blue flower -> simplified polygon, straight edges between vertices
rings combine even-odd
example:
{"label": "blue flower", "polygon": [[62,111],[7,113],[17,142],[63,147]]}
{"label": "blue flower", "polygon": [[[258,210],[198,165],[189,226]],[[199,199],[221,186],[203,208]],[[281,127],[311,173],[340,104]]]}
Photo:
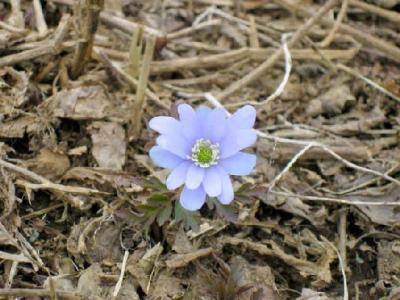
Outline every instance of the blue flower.
{"label": "blue flower", "polygon": [[222,108],[211,109],[207,107],[201,107],[195,110],[189,105],[183,104],[178,106],[179,120],[171,117],[163,116],[154,117],[149,124],[150,128],[161,134],[157,139],[157,145],[150,150],[150,156],[156,165],[172,170],[167,179],[166,184],[170,191],[184,185],[180,198],[180,204],[186,209],[192,211],[200,209],[205,202],[206,196],[215,197],[223,204],[228,204],[235,198],[230,175],[248,175],[256,165],[256,156],[251,154],[240,151],[256,143],[257,135],[253,128],[256,116],[255,108],[247,104],[229,117],[226,111]]}

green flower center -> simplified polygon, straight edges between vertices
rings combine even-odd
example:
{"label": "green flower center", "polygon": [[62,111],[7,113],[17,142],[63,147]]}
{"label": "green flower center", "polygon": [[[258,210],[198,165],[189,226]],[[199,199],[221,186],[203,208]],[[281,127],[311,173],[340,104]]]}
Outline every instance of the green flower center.
{"label": "green flower center", "polygon": [[216,164],[219,158],[219,149],[218,144],[213,144],[208,140],[202,139],[198,139],[192,149],[192,154],[191,158],[194,163],[198,166],[205,168]]}
{"label": "green flower center", "polygon": [[201,145],[198,150],[196,154],[198,162],[204,164],[209,163],[212,161],[213,157],[213,151],[209,146],[205,145]]}

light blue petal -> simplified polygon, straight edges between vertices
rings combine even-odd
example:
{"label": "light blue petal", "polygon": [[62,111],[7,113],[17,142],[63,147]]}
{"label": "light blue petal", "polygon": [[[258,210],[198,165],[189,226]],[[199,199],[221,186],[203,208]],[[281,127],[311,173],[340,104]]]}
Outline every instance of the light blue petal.
{"label": "light blue petal", "polygon": [[186,175],[186,181],[185,183],[187,188],[190,189],[196,189],[199,187],[203,180],[204,176],[204,168],[199,167],[193,164],[189,167],[187,174]]}
{"label": "light blue petal", "polygon": [[151,119],[149,123],[149,127],[155,131],[161,134],[165,134],[169,135],[174,134],[179,134],[181,131],[181,126],[179,121],[174,118],[165,116],[159,116]]}
{"label": "light blue petal", "polygon": [[222,108],[215,108],[210,112],[206,118],[204,125],[204,131],[205,137],[214,143],[218,142],[222,139],[224,135],[226,130],[227,114],[226,110]]}
{"label": "light blue petal", "polygon": [[206,194],[202,186],[200,186],[196,189],[189,189],[185,187],[182,192],[180,196],[180,203],[182,207],[190,211],[195,211],[201,208],[205,202],[206,196]]}
{"label": "light blue petal", "polygon": [[221,160],[219,165],[229,174],[232,175],[244,176],[250,174],[251,172],[254,168],[256,164],[256,155],[247,153],[239,152],[238,153],[228,158],[224,159]]}
{"label": "light blue petal", "polygon": [[232,184],[231,180],[229,176],[224,170],[220,170],[222,186],[222,191],[220,195],[218,197],[219,202],[225,205],[230,204],[234,198],[234,193]]}
{"label": "light blue petal", "polygon": [[203,186],[206,193],[211,197],[215,197],[220,195],[222,191],[222,185],[220,172],[219,168],[215,167],[210,167],[206,169],[204,178],[203,182]]}
{"label": "light blue petal", "polygon": [[254,107],[250,105],[246,105],[235,112],[229,119],[230,124],[232,124],[234,128],[241,129],[248,129],[253,128],[255,122],[256,116],[256,111]]}
{"label": "light blue petal", "polygon": [[257,139],[257,135],[254,129],[245,129],[243,130],[238,130],[236,133],[236,138],[237,144],[240,150],[254,145],[256,143]]}
{"label": "light blue petal", "polygon": [[227,158],[235,154],[241,150],[248,147],[252,146],[256,142],[257,138],[256,132],[252,129],[247,129],[235,130],[229,127],[229,132],[220,143],[220,156],[223,160],[223,158]]}
{"label": "light blue petal", "polygon": [[191,145],[183,136],[178,134],[173,134],[175,135],[162,135],[157,138],[157,144],[162,148],[184,159],[186,159],[191,152]]}
{"label": "light blue petal", "polygon": [[188,169],[191,164],[192,163],[188,161],[184,161],[178,165],[170,174],[167,179],[166,183],[167,187],[169,190],[173,190],[179,187],[184,184],[187,172]]}
{"label": "light blue petal", "polygon": [[212,109],[206,106],[201,106],[196,109],[196,113],[199,118],[199,120],[205,120],[207,118],[208,114],[212,112]]}
{"label": "light blue petal", "polygon": [[154,163],[159,166],[163,168],[172,169],[178,166],[183,160],[183,159],[173,154],[166,150],[165,150],[159,146],[153,146],[149,152],[149,154]]}
{"label": "light blue petal", "polygon": [[181,104],[180,103],[177,107],[178,112],[180,120],[183,121],[183,120],[192,119],[196,114],[196,113],[193,108],[189,105],[185,103]]}
{"label": "light blue petal", "polygon": [[187,139],[192,143],[197,139],[199,138],[201,134],[201,130],[199,126],[199,122],[196,113],[190,105],[186,104],[180,104],[177,109],[178,109],[179,117],[181,121],[182,126],[183,134],[185,137]]}
{"label": "light blue petal", "polygon": [[206,124],[210,114],[212,111],[212,109],[206,106],[200,106],[200,107],[196,109],[196,113],[198,122],[198,127],[200,131],[201,138],[206,138],[207,136]]}

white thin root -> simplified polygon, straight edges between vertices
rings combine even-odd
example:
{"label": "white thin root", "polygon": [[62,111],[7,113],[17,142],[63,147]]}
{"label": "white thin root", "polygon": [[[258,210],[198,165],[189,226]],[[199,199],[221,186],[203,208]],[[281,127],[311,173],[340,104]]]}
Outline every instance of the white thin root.
{"label": "white thin root", "polygon": [[312,142],[307,145],[293,157],[290,161],[285,167],[273,180],[270,184],[269,188],[269,192],[272,191],[273,188],[276,184],[283,176],[286,172],[287,173],[290,169],[296,162],[299,158],[315,145],[313,142]]}
{"label": "white thin root", "polygon": [[282,81],[278,87],[273,94],[271,94],[268,98],[261,102],[254,105],[262,106],[266,105],[271,101],[275,99],[280,96],[283,92],[288,82],[290,75],[292,67],[292,60],[290,52],[288,48],[287,42],[287,38],[291,35],[290,33],[286,33],[282,35],[282,45],[284,53],[285,61],[285,73]]}
{"label": "white thin root", "polygon": [[347,283],[347,278],[344,267],[345,268],[342,256],[341,255],[337,248],[333,245],[333,243],[329,241],[324,237],[322,235],[321,239],[322,239],[329,244],[328,245],[336,252],[338,258],[341,271],[343,280],[343,300],[347,300],[349,299]]}
{"label": "white thin root", "polygon": [[115,298],[117,297],[122,285],[125,272],[126,268],[127,261],[129,256],[129,252],[130,251],[126,250],[125,251],[121,267],[121,270],[119,278],[117,283],[114,289],[113,294],[113,298]]}
{"label": "white thin root", "polygon": [[281,39],[285,62],[285,73],[283,78],[281,82],[275,91],[269,96],[264,100],[260,102],[253,101],[239,102],[228,105],[227,106],[231,107],[235,107],[244,105],[248,104],[256,106],[265,106],[270,102],[274,100],[280,96],[283,93],[286,86],[289,80],[292,68],[292,59],[287,43],[287,38],[292,34],[290,33],[286,33],[284,34],[283,34]]}

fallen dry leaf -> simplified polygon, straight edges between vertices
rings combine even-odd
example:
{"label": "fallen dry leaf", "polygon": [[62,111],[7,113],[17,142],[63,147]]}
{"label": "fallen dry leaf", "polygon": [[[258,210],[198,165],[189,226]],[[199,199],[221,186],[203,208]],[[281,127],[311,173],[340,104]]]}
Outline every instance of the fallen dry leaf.
{"label": "fallen dry leaf", "polygon": [[199,249],[187,254],[175,254],[171,256],[172,257],[165,261],[168,268],[179,268],[187,266],[189,263],[195,260],[209,255],[212,254],[213,250],[212,248],[207,248],[203,249]]}
{"label": "fallen dry leaf", "polygon": [[58,179],[70,168],[70,164],[69,160],[67,156],[61,153],[52,151],[49,149],[41,149],[39,153],[35,158],[25,161],[24,164],[27,168],[45,177],[50,180],[54,180]]}
{"label": "fallen dry leaf", "polygon": [[108,184],[114,188],[124,188],[131,192],[138,192],[143,191],[143,182],[136,177],[130,174],[123,171],[119,171],[114,169],[98,168],[81,167],[77,167],[69,170],[63,175],[63,180],[77,180],[82,182],[86,182],[90,181],[98,184],[101,186]]}
{"label": "fallen dry leaf", "polygon": [[112,169],[121,170],[125,163],[126,157],[126,141],[125,132],[124,128],[120,125],[116,123],[108,122],[95,122],[90,125],[88,129],[90,132],[93,145],[92,149],[92,153],[97,162],[99,167]]}

